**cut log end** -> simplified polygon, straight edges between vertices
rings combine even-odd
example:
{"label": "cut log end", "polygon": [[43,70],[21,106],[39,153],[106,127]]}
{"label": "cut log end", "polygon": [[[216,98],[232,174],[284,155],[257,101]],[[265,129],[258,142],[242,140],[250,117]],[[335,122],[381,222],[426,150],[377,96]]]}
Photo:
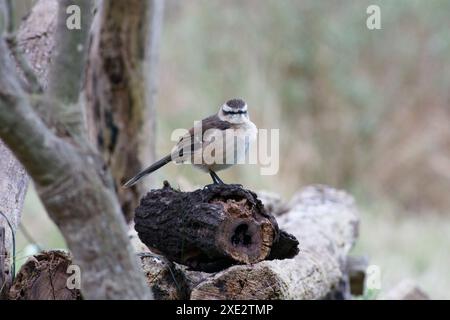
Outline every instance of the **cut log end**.
{"label": "cut log end", "polygon": [[224,252],[237,261],[245,263],[253,263],[264,260],[269,254],[271,246],[275,237],[275,230],[270,220],[258,214],[255,215],[251,207],[246,199],[239,201],[230,199],[226,200],[216,200],[211,203],[217,203],[222,205],[224,213],[230,217],[224,220],[219,226],[216,240],[218,246],[223,248]]}
{"label": "cut log end", "polygon": [[77,300],[81,299],[81,294],[79,289],[69,289],[67,284],[70,274],[67,273],[68,268],[72,263],[70,256],[64,252],[60,251],[50,251],[37,254],[33,256],[23,265],[18,273],[9,293],[10,300]]}

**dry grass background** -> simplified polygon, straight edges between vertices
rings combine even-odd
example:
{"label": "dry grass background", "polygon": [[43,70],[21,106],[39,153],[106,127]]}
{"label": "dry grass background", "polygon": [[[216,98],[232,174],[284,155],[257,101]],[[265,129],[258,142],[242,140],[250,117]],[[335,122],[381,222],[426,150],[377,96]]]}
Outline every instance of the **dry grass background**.
{"label": "dry grass background", "polygon": [[[171,0],[167,2],[167,12],[162,42],[159,92],[157,102],[158,126],[158,154],[162,156],[171,149],[170,135],[173,129],[191,126],[194,121],[214,112],[228,98],[238,96],[247,99],[253,120],[262,128],[279,128],[281,140],[280,153],[282,157],[280,171],[277,176],[260,176],[257,166],[239,167],[221,175],[227,181],[235,181],[255,189],[266,189],[278,192],[286,199],[302,186],[313,183],[323,183],[348,190],[355,196],[362,214],[361,236],[355,252],[368,254],[372,263],[381,266],[383,290],[388,289],[404,278],[412,278],[435,298],[449,298],[450,278],[448,271],[450,264],[450,122],[450,2],[445,0],[353,1],[200,0],[190,1]],[[24,216],[24,223],[45,247],[63,246],[63,242],[44,215],[34,195],[30,191]],[[184,166],[172,166],[163,169],[154,176],[155,185],[161,185],[163,178],[183,185],[209,183],[209,177]],[[381,6],[382,30],[370,31],[365,27],[366,9],[370,3]]]}

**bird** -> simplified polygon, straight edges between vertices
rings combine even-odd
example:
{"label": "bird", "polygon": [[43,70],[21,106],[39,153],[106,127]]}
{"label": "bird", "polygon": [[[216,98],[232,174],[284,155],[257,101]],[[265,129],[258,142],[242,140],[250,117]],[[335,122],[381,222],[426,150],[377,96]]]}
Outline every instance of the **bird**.
{"label": "bird", "polygon": [[[235,98],[224,102],[220,107],[217,113],[206,118],[193,127],[184,135],[181,138],[169,154],[149,166],[138,173],[123,185],[124,188],[128,188],[134,185],[144,177],[150,174],[171,162],[180,163],[185,163],[189,161],[197,168],[207,173],[209,173],[214,184],[224,184],[216,172],[244,162],[249,152],[250,144],[256,140],[257,132],[257,126],[250,120],[247,103],[243,99]],[[205,158],[205,150],[212,150],[210,159]]]}

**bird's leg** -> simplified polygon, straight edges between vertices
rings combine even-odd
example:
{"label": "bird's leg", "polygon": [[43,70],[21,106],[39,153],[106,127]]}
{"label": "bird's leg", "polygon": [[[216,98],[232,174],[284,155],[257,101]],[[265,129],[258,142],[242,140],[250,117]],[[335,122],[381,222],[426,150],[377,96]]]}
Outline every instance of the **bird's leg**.
{"label": "bird's leg", "polygon": [[214,173],[219,184],[225,184],[216,173]]}
{"label": "bird's leg", "polygon": [[211,170],[209,170],[210,175],[213,181],[213,184],[219,184],[218,180],[216,178],[216,174]]}
{"label": "bird's leg", "polygon": [[214,184],[225,184],[214,171],[210,170],[210,174],[213,180]]}

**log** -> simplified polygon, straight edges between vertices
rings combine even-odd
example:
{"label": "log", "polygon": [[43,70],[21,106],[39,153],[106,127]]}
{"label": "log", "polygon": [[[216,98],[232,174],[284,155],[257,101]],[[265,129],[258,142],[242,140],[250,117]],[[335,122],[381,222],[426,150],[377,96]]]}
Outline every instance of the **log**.
{"label": "log", "polygon": [[[282,214],[277,217],[279,225],[286,231],[279,231],[279,238],[283,238],[282,233],[290,232],[300,240],[300,252],[294,258],[267,260],[247,265],[234,265],[223,270],[212,272],[197,271],[157,254],[147,252],[139,254],[142,270],[156,299],[168,299],[172,300],[187,299],[344,299],[350,298],[348,279],[355,269],[363,269],[363,260],[355,264],[355,259],[347,256],[358,235],[358,216],[352,198],[344,192],[323,186],[313,186],[306,188],[294,196],[293,200],[283,205]],[[30,263],[27,262],[20,272],[14,284],[12,298],[30,298],[35,296],[27,292],[36,287],[19,285],[17,283],[34,283],[36,280],[24,280],[34,277],[32,272],[21,271]],[[157,190],[167,196],[171,193],[187,194],[172,189],[167,184],[165,189]],[[38,265],[42,275],[53,265],[47,263]],[[79,298],[73,292],[72,295],[66,294],[63,298],[70,299]],[[50,292],[44,287],[39,292]],[[40,293],[40,298],[47,295]],[[35,269],[35,261],[31,266]],[[46,287],[50,286],[47,280]],[[163,197],[161,201],[168,200]]]}
{"label": "log", "polygon": [[[155,131],[155,99],[157,91],[157,68],[159,57],[159,47],[164,15],[164,0],[159,0],[145,1],[105,1],[95,16],[95,23],[90,35],[84,89],[82,96],[84,100],[88,135],[92,144],[99,150],[112,173],[119,201],[127,222],[131,221],[134,208],[138,205],[139,198],[144,192],[144,182],[132,188],[124,189],[120,187],[127,179],[146,164],[154,161],[154,141]],[[49,81],[49,72],[56,44],[55,38],[57,21],[58,0],[38,0],[21,24],[17,34],[18,50],[22,52],[38,79],[40,86],[47,89]],[[34,107],[46,122],[56,127],[53,109],[48,107],[48,101],[41,103],[37,100]],[[147,186],[150,179],[146,179]]]}
{"label": "log", "polygon": [[278,218],[279,225],[287,231],[293,234],[300,242],[300,253],[292,259],[266,261],[250,266],[235,266],[219,272],[200,283],[191,291],[190,299],[319,299],[326,298],[329,293],[341,285],[344,274],[346,258],[355,241],[358,234],[358,217],[352,197],[343,192],[324,186],[313,186],[305,189],[294,196],[295,201],[291,201],[289,210]]}
{"label": "log", "polygon": [[81,294],[79,289],[69,289],[67,286],[67,281],[71,274],[67,272],[68,268],[72,263],[71,257],[66,253],[62,251],[47,251],[35,255],[28,259],[21,268],[17,275],[13,285],[10,290],[9,297],[12,300],[77,300],[81,299]]}
{"label": "log", "polygon": [[185,300],[189,298],[190,288],[186,276],[180,268],[162,256],[151,253],[140,253],[138,255],[141,261],[141,266],[146,278],[148,286],[152,289],[155,300]]}
{"label": "log", "polygon": [[239,185],[209,185],[202,189],[191,192],[183,192],[172,189],[166,181],[163,188],[149,192],[142,200],[135,212],[135,228],[139,237],[153,252],[161,253],[170,260],[188,266],[194,270],[211,272],[221,270],[235,263],[249,264],[258,262],[268,258],[273,259],[290,258],[298,253],[297,247],[298,243],[295,237],[279,230],[277,223],[274,217],[266,212],[261,202],[253,192],[244,189]]}

